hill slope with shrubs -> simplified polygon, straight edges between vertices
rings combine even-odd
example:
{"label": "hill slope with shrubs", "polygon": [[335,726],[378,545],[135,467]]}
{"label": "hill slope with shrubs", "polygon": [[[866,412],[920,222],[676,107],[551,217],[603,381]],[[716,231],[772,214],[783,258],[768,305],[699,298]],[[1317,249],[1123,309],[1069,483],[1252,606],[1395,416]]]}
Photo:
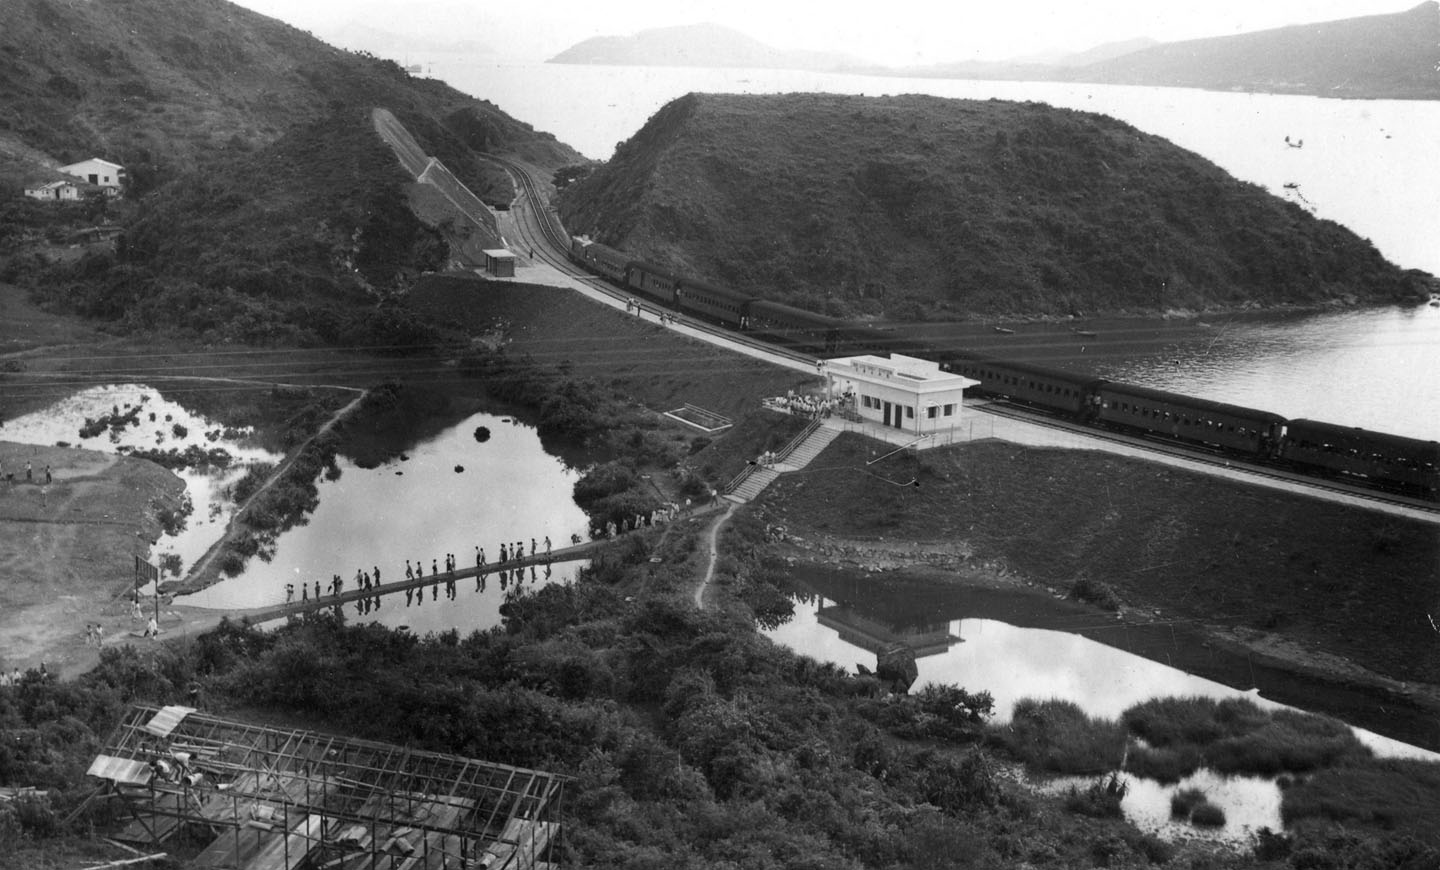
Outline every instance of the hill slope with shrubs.
{"label": "hill slope with shrubs", "polygon": [[480,198],[492,204],[508,203],[515,194],[507,173],[485,155],[500,154],[550,169],[584,160],[566,145],[439,81],[413,77],[393,62],[329,47],[303,32],[221,0],[117,0],[89,3],[18,0],[0,5],[0,139],[26,146],[0,149],[0,200],[13,193],[45,154],[56,163],[98,155],[125,165],[131,178],[125,203],[101,205],[102,220],[124,226],[114,251],[53,258],[26,242],[36,232],[0,234],[0,280],[30,287],[46,307],[110,321],[121,331],[187,334],[204,340],[393,346],[423,344],[432,332],[394,304],[419,273],[445,267],[451,252],[443,233],[416,220],[408,200],[412,182],[371,125],[372,108],[386,108],[406,127],[426,154],[437,157]]}
{"label": "hill slope with shrubs", "polygon": [[508,152],[543,165],[559,165],[580,159],[570,148],[503,113],[491,103],[470,97],[439,81],[410,76],[397,63],[328,46],[307,33],[224,0],[131,0],[85,3],[56,0],[9,0],[0,6],[0,134],[65,163],[97,155],[125,165],[140,193],[173,174],[268,146],[294,127],[326,117],[341,105],[385,106],[403,117],[422,115],[435,120],[434,130],[413,132],[462,179],[481,171],[469,150]]}
{"label": "hill slope with shrubs", "polygon": [[601,168],[565,190],[560,211],[568,227],[657,264],[760,295],[835,314],[884,314],[895,317],[1133,312],[1409,299],[1419,298],[1428,276],[1396,268],[1356,234],[1229,175],[1195,154],[1106,116],[1028,103],[952,100],[915,95],[879,98],[812,94],[753,96],[689,94],[666,105]]}

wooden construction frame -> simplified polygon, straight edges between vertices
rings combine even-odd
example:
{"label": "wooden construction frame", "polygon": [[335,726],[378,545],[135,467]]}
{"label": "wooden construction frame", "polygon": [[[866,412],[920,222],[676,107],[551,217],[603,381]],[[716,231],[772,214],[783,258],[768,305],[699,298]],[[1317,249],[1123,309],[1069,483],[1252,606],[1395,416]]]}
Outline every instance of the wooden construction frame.
{"label": "wooden construction frame", "polygon": [[551,866],[541,859],[559,835],[558,815],[568,777],[456,756],[304,730],[286,730],[222,719],[182,707],[135,706],[115,729],[88,774],[104,781],[105,797],[123,801],[133,821],[115,838],[156,846],[183,827],[214,834],[215,840],[188,866],[210,870],[299,870],[322,867],[344,870],[438,870],[460,866],[499,870],[543,870]]}

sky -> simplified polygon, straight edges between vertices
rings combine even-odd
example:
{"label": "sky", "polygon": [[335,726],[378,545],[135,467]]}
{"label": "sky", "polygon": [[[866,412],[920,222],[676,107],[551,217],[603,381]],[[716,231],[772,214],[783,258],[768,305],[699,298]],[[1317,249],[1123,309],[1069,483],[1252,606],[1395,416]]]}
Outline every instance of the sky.
{"label": "sky", "polygon": [[540,62],[592,36],[628,35],[647,28],[711,22],[734,28],[777,48],[840,51],[886,65],[926,64],[965,60],[998,60],[1057,50],[1080,51],[1108,42],[1144,36],[1164,41],[1228,35],[1288,25],[1404,11],[1420,4],[1420,0],[1091,0],[1085,2],[936,0],[663,0],[527,0],[523,3],[473,0],[235,0],[241,5],[314,32],[323,39],[349,23],[440,43],[479,42],[493,49],[501,61]]}

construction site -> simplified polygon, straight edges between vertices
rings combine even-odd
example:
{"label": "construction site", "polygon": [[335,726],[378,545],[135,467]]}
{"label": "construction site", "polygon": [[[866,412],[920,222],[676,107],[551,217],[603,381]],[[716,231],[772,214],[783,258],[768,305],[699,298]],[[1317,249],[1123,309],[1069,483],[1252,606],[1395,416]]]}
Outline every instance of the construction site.
{"label": "construction site", "polygon": [[196,870],[476,870],[551,870],[561,828],[554,819],[562,807],[566,777],[467,758],[302,730],[286,730],[217,718],[188,707],[136,706],[129,711],[87,771],[101,783],[88,802],[110,801],[122,827],[111,834],[113,840],[153,849],[181,842],[185,865]]}

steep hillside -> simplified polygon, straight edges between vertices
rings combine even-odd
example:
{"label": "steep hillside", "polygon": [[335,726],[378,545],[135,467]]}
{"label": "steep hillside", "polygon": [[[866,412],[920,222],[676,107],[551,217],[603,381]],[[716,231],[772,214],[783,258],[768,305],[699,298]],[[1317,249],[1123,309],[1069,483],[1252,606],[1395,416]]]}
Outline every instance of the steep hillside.
{"label": "steep hillside", "polygon": [[[579,159],[570,149],[482,101],[473,99],[437,81],[411,77],[395,63],[333,48],[294,28],[222,0],[6,0],[0,4],[0,131],[64,163],[98,154],[130,167],[132,181],[144,189],[177,172],[265,146],[293,127],[327,115],[338,105],[377,105],[442,121],[456,115],[467,130],[478,121],[486,128],[485,146],[515,152],[542,164],[558,165]],[[425,142],[435,153],[455,152],[451,142]]]}
{"label": "steep hillside", "polygon": [[962,101],[916,96],[876,98],[805,94],[754,96],[688,95],[665,106],[600,169],[565,192],[560,210],[567,227],[663,265],[767,296],[834,313],[882,313],[898,317],[1090,313],[1414,298],[1426,276],[1403,272],[1385,261],[1370,244],[1333,222],[1322,221],[1250,184],[1241,183],[1200,157],[1108,117],[1032,104]]}
{"label": "steep hillside", "polygon": [[1430,0],[1409,11],[1288,27],[1234,36],[1169,43],[1076,69],[1070,76],[1081,81],[1307,94],[1336,97],[1440,98],[1440,3]]}
{"label": "steep hillside", "polygon": [[435,80],[412,78],[395,63],[332,48],[293,28],[219,0],[6,0],[0,4],[0,214],[32,218],[51,213],[19,197],[19,183],[62,161],[98,154],[126,165],[133,181],[126,201],[103,219],[124,221],[116,250],[53,263],[27,247],[35,232],[0,233],[0,279],[31,287],[42,305],[114,322],[120,330],[194,334],[210,341],[329,342],[395,347],[423,343],[428,333],[393,303],[420,272],[444,267],[450,257],[444,238],[409,212],[407,176],[369,122],[373,107],[388,109],[412,133],[426,154],[436,156],[477,195],[491,204],[509,202],[514,192],[507,174],[483,155],[496,152],[545,168],[583,162],[581,155],[547,135]]}

